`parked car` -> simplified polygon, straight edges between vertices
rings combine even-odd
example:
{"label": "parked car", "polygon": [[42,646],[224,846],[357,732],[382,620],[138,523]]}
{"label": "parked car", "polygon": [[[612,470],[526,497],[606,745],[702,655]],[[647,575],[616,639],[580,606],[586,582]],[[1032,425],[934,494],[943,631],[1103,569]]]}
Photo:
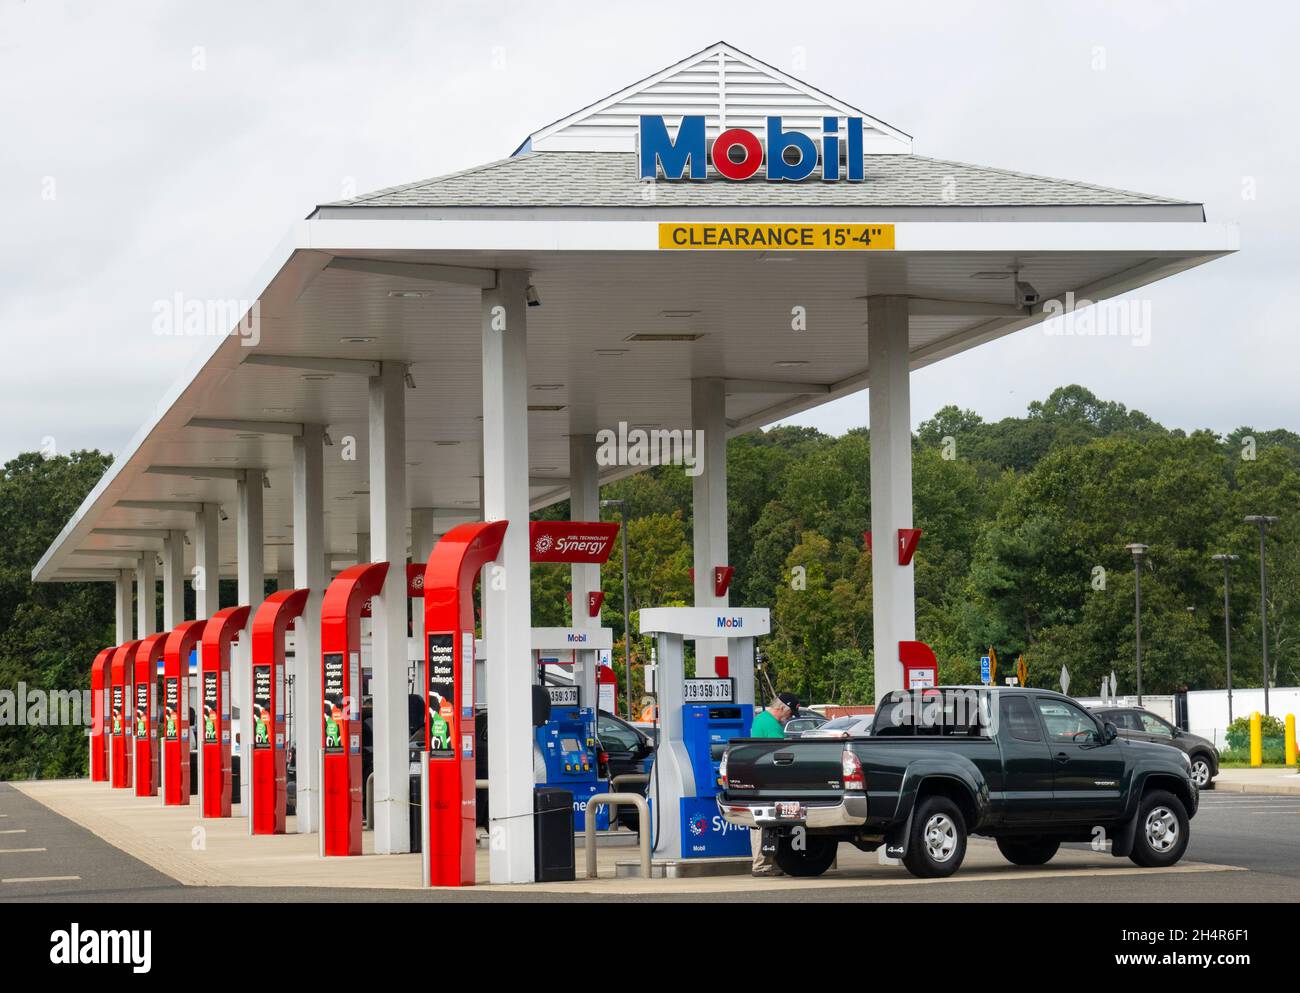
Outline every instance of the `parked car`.
{"label": "parked car", "polygon": [[1179,861],[1186,849],[1199,795],[1187,755],[1165,746],[1120,738],[1116,727],[1062,694],[1027,688],[991,691],[984,687],[942,687],[914,693],[889,694],[877,709],[870,737],[733,740],[723,756],[719,810],[728,823],[777,832],[776,864],[791,876],[817,876],[829,869],[841,841],[870,852],[882,846],[918,877],[948,877],[961,866],[971,833],[993,838],[1006,859],[1017,865],[1043,865],[1054,856],[1062,842],[1094,841],[1098,827],[1112,840],[1111,852],[1143,866],[1168,867]]}
{"label": "parked car", "polygon": [[[649,773],[653,758],[656,743],[651,735],[611,713],[601,710],[597,712],[597,735],[601,751],[606,757],[602,773],[610,779],[623,774]],[[486,710],[480,709],[475,713],[476,754],[476,779],[486,780],[488,775],[488,720]],[[638,830],[639,818],[635,807],[619,806],[617,810],[617,823],[634,832]],[[480,827],[488,826],[488,791],[484,788],[476,789],[476,821]],[[646,793],[646,785],[630,783],[620,787],[620,791]]]}
{"label": "parked car", "polygon": [[1219,771],[1219,757],[1217,749],[1209,739],[1181,730],[1147,709],[1135,707],[1096,707],[1092,712],[1116,725],[1120,737],[1172,746],[1188,754],[1191,762],[1191,776],[1199,789],[1213,789],[1213,781]]}
{"label": "parked car", "polygon": [[811,731],[825,724],[827,720],[823,715],[807,716],[801,714],[788,720],[783,727],[785,738],[798,738]]}
{"label": "parked car", "polygon": [[870,734],[874,715],[853,715],[832,719],[811,730],[804,733],[803,737],[810,738],[846,738]]}

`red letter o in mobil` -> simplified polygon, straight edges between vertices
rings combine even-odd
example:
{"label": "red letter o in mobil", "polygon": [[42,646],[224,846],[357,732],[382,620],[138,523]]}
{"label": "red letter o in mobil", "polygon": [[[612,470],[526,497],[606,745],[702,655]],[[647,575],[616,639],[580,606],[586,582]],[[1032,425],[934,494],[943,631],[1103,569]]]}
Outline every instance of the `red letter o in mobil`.
{"label": "red letter o in mobil", "polygon": [[[746,180],[753,176],[761,166],[763,157],[762,148],[758,139],[753,133],[743,129],[733,128],[721,133],[715,141],[712,150],[712,161],[718,173],[731,180]],[[743,148],[746,154],[744,159],[738,162],[734,161],[730,158],[730,149],[737,146]]]}

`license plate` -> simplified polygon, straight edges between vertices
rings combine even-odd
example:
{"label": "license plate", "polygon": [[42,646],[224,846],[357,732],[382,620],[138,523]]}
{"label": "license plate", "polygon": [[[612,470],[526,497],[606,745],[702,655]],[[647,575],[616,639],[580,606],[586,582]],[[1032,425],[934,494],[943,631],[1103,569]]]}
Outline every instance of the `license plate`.
{"label": "license plate", "polygon": [[800,820],[804,819],[804,808],[797,802],[778,802],[776,805],[776,814],[779,819]]}

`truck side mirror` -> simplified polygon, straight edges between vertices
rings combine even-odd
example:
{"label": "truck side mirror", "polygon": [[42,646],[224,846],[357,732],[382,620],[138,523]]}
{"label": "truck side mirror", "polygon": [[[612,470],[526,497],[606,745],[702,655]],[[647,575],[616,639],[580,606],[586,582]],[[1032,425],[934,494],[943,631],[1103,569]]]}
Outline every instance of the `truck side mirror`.
{"label": "truck side mirror", "polygon": [[1116,725],[1109,721],[1103,723],[1103,741],[1106,745],[1115,740],[1118,736],[1118,729]]}

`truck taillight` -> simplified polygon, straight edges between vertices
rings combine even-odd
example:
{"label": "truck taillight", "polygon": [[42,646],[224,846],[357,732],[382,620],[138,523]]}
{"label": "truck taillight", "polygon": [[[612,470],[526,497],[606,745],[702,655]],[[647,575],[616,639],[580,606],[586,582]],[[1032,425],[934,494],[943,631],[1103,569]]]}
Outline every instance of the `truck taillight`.
{"label": "truck taillight", "polygon": [[844,748],[841,759],[843,786],[846,791],[865,791],[865,778],[860,761],[852,749]]}

